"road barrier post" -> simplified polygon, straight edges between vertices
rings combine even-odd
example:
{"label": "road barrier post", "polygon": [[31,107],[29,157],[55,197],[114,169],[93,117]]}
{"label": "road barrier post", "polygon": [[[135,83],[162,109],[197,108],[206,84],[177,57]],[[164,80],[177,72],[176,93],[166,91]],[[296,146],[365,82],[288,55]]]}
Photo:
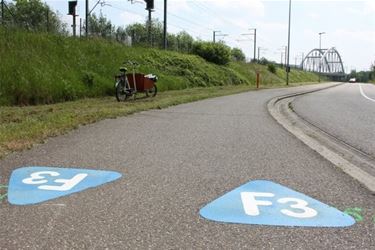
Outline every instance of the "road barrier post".
{"label": "road barrier post", "polygon": [[258,70],[256,73],[256,85],[257,89],[259,89],[260,81],[260,73]]}

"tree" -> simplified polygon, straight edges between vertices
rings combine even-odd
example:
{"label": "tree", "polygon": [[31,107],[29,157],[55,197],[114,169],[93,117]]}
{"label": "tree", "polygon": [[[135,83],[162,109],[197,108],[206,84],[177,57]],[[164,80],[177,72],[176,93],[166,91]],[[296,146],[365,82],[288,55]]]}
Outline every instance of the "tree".
{"label": "tree", "polygon": [[89,17],[89,34],[93,36],[96,36],[109,39],[113,38],[115,35],[115,27],[116,26],[112,25],[111,21],[104,17],[102,13],[101,13],[99,17],[98,17],[94,14]]}
{"label": "tree", "polygon": [[233,60],[235,61],[239,61],[244,62],[246,59],[245,55],[241,49],[237,48],[233,48],[231,51],[231,55]]}
{"label": "tree", "polygon": [[[163,46],[163,25],[159,20],[155,19],[153,21],[152,19],[151,32],[151,44],[150,44],[148,32],[149,32],[148,23],[148,21],[145,22],[145,24],[139,23],[132,24],[127,26],[126,29],[127,34],[131,36],[132,38],[132,43],[133,45],[144,46],[150,46],[162,48]],[[171,38],[174,39],[174,37]]]}
{"label": "tree", "polygon": [[[9,8],[10,12],[6,17],[10,22],[12,24],[25,29],[33,31],[46,31],[56,33],[66,33],[66,25],[62,23],[57,13],[53,12],[50,8],[46,3],[42,3],[41,0],[14,0],[14,3],[9,4]],[[10,18],[10,13],[12,14]]]}
{"label": "tree", "polygon": [[224,65],[229,63],[231,55],[231,48],[226,45],[222,43],[217,43],[198,41],[193,44],[193,46],[192,53],[193,53],[200,56],[206,60],[213,63],[221,65]]}
{"label": "tree", "polygon": [[168,33],[167,36],[168,45],[168,49],[171,50],[178,51],[178,43],[177,36],[174,34]]}
{"label": "tree", "polygon": [[271,63],[267,65],[268,71],[269,71],[274,74],[276,73],[276,68],[275,64]]}
{"label": "tree", "polygon": [[271,62],[266,59],[266,58],[263,57],[257,62],[262,65],[267,65],[271,63]]}
{"label": "tree", "polygon": [[128,39],[129,36],[128,35],[125,28],[121,27],[117,27],[115,34],[115,38],[117,42],[123,43],[127,43],[129,42]]}
{"label": "tree", "polygon": [[152,46],[160,48],[163,48],[164,46],[164,41],[163,28],[163,24],[157,19],[153,21],[152,26],[151,32],[152,38]]}
{"label": "tree", "polygon": [[147,43],[147,31],[146,26],[140,23],[137,23],[129,25],[126,28],[126,33],[130,35],[132,39],[132,45],[146,45]]}
{"label": "tree", "polygon": [[178,51],[187,52],[187,53],[191,52],[194,40],[192,36],[190,36],[187,32],[183,31],[182,31],[177,34],[177,35]]}
{"label": "tree", "polygon": [[371,71],[370,75],[370,79],[374,81],[375,79],[375,61],[374,61],[371,66],[370,69],[370,73]]}

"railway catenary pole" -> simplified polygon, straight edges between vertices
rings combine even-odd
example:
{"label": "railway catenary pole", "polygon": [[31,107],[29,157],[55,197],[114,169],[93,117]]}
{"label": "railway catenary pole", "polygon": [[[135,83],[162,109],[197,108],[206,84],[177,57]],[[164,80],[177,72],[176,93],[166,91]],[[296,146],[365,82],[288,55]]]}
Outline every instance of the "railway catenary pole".
{"label": "railway catenary pole", "polygon": [[321,55],[323,54],[321,50],[321,37],[324,33],[325,35],[325,32],[321,32],[317,34],[319,34],[319,54],[320,58],[319,63],[319,74],[318,72],[319,78],[319,82],[321,82],[321,71],[322,57]]}
{"label": "railway catenary pole", "polygon": [[164,47],[163,45],[164,49],[167,49],[167,0],[164,0],[164,24],[163,33],[163,37],[164,43],[163,41]]}
{"label": "railway catenary pole", "polygon": [[291,16],[291,0],[289,0],[289,15],[288,32],[288,43],[287,56],[286,54],[287,58],[286,75],[286,85],[289,85],[289,75],[290,69],[289,62],[290,46],[290,32]]}
{"label": "railway catenary pole", "polygon": [[4,17],[4,0],[1,0],[1,20],[3,26],[5,24]]}
{"label": "railway catenary pole", "polygon": [[88,21],[89,17],[89,0],[86,0],[85,17],[85,34],[86,38],[88,37],[88,33],[89,27],[88,28],[89,24],[88,26],[89,20]]}

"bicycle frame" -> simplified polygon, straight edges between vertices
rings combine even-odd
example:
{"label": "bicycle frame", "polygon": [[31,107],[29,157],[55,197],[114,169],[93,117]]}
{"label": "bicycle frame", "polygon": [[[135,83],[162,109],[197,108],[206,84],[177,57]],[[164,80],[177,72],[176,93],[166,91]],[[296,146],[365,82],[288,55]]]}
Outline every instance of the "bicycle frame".
{"label": "bicycle frame", "polygon": [[129,61],[128,63],[131,67],[132,65],[132,72],[134,85],[134,89],[133,90],[131,89],[130,84],[126,75],[126,71],[124,72],[122,72],[122,74],[116,77],[117,82],[116,82],[115,86],[117,89],[118,84],[123,81],[125,82],[125,91],[132,95],[138,92],[137,91],[136,76],[135,78],[136,72],[135,74],[136,63],[131,62]]}
{"label": "bicycle frame", "polygon": [[115,81],[116,97],[118,101],[125,101],[129,97],[133,97],[135,100],[137,93],[145,93],[147,97],[150,96],[154,97],[156,95],[157,91],[156,81],[158,80],[157,76],[151,74],[145,75],[141,73],[136,73],[136,69],[139,65],[138,63],[130,61],[123,63],[131,66],[132,72],[127,73],[127,69],[124,67],[120,67],[120,74],[115,76]]}

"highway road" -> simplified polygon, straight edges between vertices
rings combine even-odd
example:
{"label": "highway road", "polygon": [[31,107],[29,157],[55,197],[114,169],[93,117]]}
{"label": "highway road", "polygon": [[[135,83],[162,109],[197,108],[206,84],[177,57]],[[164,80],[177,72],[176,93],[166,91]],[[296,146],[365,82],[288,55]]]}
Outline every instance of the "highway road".
{"label": "highway road", "polygon": [[301,117],[332,135],[371,156],[375,158],[375,84],[352,83],[348,83],[341,86],[313,93],[308,95],[304,95],[297,99],[293,103],[293,107],[295,111]]}
{"label": "highway road", "polygon": [[[375,220],[375,198],[369,191],[304,144],[288,132],[271,117],[267,110],[267,102],[274,97],[291,93],[319,88],[317,85],[294,88],[254,91],[241,94],[205,100],[164,109],[144,112],[122,118],[107,120],[83,127],[63,136],[52,138],[46,143],[24,152],[10,155],[0,162],[0,184],[6,184],[15,169],[28,166],[55,166],[116,171],[122,174],[121,178],[107,184],[33,205],[13,205],[4,200],[0,204],[1,225],[0,232],[0,249],[7,249],[321,249],[375,249]],[[217,222],[200,217],[200,208],[243,184],[256,180],[271,181],[315,199],[342,211],[352,208],[361,209],[362,215],[354,225],[346,227],[328,227],[278,226],[272,225]],[[280,222],[281,213],[261,214],[266,208],[273,209],[270,196],[256,197],[260,213],[268,223]],[[294,210],[284,204],[289,211],[315,219],[319,215],[300,202]],[[23,179],[24,185],[43,182],[45,174]],[[271,192],[265,186],[259,185],[257,192]],[[331,90],[346,92],[347,85]],[[297,220],[303,223],[307,220],[301,216]],[[317,93],[305,98],[313,98]],[[291,221],[290,217],[282,217]]]}

